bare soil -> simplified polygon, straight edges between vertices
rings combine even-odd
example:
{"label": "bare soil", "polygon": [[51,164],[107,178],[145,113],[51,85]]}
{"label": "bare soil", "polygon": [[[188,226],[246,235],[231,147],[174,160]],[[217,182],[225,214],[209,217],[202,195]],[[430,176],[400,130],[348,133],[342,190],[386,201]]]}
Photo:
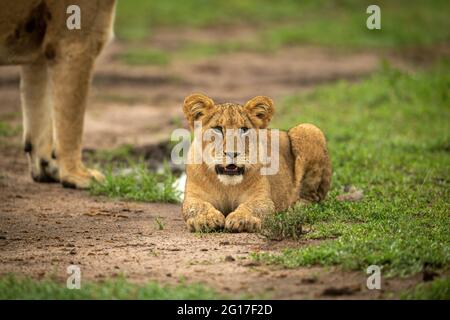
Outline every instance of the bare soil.
{"label": "bare soil", "polygon": [[[286,247],[299,247],[314,244],[307,241],[288,241],[272,242],[256,234],[235,234],[219,233],[199,235],[187,232],[180,213],[180,205],[152,203],[135,203],[90,196],[88,192],[64,189],[58,184],[38,184],[31,181],[21,148],[20,133],[0,140],[0,274],[12,273],[23,274],[39,279],[50,276],[65,280],[67,265],[78,264],[82,271],[83,281],[94,281],[122,275],[137,283],[155,280],[162,284],[203,282],[222,293],[235,297],[246,295],[286,299],[309,298],[387,298],[422,281],[421,275],[403,279],[390,279],[382,282],[382,290],[366,290],[366,275],[362,272],[349,272],[334,268],[317,267],[289,269],[256,264],[249,256],[250,252],[267,251],[277,252]],[[271,96],[276,100],[285,95],[309,89],[321,84],[343,79],[355,81],[372,73],[379,66],[380,54],[368,52],[340,54],[318,48],[288,48],[273,54],[238,53],[190,62],[177,60],[165,67],[127,67],[113,58],[121,48],[119,43],[109,49],[98,64],[85,124],[85,147],[91,149],[111,149],[126,143],[138,146],[147,146],[167,139],[174,128],[183,126],[181,106],[184,97],[194,91],[204,92],[218,101],[231,101],[244,102],[253,96],[261,94]],[[20,125],[20,107],[17,66],[0,69],[0,119],[14,126]],[[163,221],[164,226],[161,231],[155,219]]]}

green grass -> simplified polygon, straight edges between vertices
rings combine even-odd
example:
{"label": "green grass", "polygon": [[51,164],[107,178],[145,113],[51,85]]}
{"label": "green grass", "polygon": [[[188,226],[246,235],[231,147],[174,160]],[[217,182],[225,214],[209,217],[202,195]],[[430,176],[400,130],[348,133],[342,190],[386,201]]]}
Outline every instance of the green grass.
{"label": "green grass", "polygon": [[179,47],[176,51],[164,50],[149,50],[142,47],[142,45],[130,45],[130,47],[123,52],[119,54],[119,59],[125,63],[131,65],[167,65],[172,61],[178,59],[189,59],[189,60],[206,58],[241,51],[247,51],[264,52],[273,51],[274,48],[268,48],[262,44],[259,40],[253,41],[238,41],[230,40],[229,41],[198,43],[194,41],[187,42]]}
{"label": "green grass", "polygon": [[106,180],[104,183],[95,183],[90,186],[90,193],[93,195],[103,195],[112,198],[118,198],[128,200],[148,202],[166,202],[175,203],[179,202],[179,195],[174,186],[175,178],[167,167],[162,173],[155,173],[148,170],[142,162],[135,164],[131,163],[127,165],[122,166],[120,170],[107,169]]}
{"label": "green grass", "polygon": [[163,221],[160,217],[156,217],[155,219],[155,223],[157,226],[158,230],[164,230],[165,226]]}
{"label": "green grass", "polygon": [[[431,2],[419,1],[376,1],[381,10],[381,30],[369,30],[366,26],[366,20],[368,16],[365,11],[369,4],[376,4],[370,1],[344,1],[340,7],[331,1],[322,8],[317,8],[313,15],[306,15],[297,21],[285,26],[277,26],[263,33],[263,40],[271,46],[276,48],[281,46],[307,43],[337,47],[374,48],[398,48],[412,46],[425,46],[450,41],[449,20],[440,10],[448,11],[450,7],[448,1],[435,1]],[[434,30],[433,35],[429,34],[430,29]]]}
{"label": "green grass", "polygon": [[66,288],[66,284],[49,279],[38,281],[28,278],[11,275],[0,277],[0,299],[37,299],[41,300],[50,299],[97,299],[101,300],[106,299],[153,299],[157,300],[170,299],[174,300],[191,299],[220,299],[225,298],[213,290],[200,284],[182,284],[175,286],[162,286],[155,282],[150,282],[144,285],[133,284],[122,278],[112,279],[98,283],[81,283],[81,288],[71,290]]}
{"label": "green grass", "polygon": [[[445,0],[438,0],[430,2],[421,0],[377,1],[381,9],[381,30],[370,31],[366,27],[366,9],[373,1],[347,0],[343,1],[333,0],[312,0],[308,1],[286,0],[277,1],[265,0],[215,0],[157,1],[136,0],[132,1],[119,1],[116,20],[116,31],[119,38],[126,40],[141,40],[150,36],[155,27],[162,26],[185,28],[189,27],[200,28],[249,25],[256,30],[258,47],[273,48],[286,45],[309,43],[336,46],[369,47],[392,47],[421,46],[450,41],[450,26],[448,15],[450,4]],[[233,44],[233,48],[249,47],[247,45],[239,45]],[[212,48],[205,51],[214,51],[215,44]]]}
{"label": "green grass", "polygon": [[[266,223],[266,234],[275,237],[298,237],[299,224],[309,233],[303,234],[304,238],[324,240],[317,245],[288,249],[279,254],[256,254],[255,258],[266,262],[291,267],[317,265],[340,265],[347,269],[364,270],[371,264],[382,265],[384,274],[389,276],[413,274],[422,270],[426,266],[436,269],[444,268],[450,264],[450,223],[449,210],[450,188],[450,63],[446,60],[431,70],[412,74],[403,73],[386,66],[381,71],[360,83],[352,84],[343,81],[336,84],[320,88],[310,93],[289,97],[284,102],[279,103],[273,126],[286,129],[300,122],[311,122],[323,129],[327,136],[334,170],[332,190],[325,202],[307,207],[298,206]],[[339,202],[335,198],[349,184],[364,191],[364,198],[357,202]]]}
{"label": "green grass", "polygon": [[437,279],[430,283],[422,283],[417,286],[414,290],[405,293],[401,295],[401,299],[408,300],[450,300],[450,277],[441,279]]}
{"label": "green grass", "polygon": [[0,122],[0,137],[9,137],[17,135],[21,130],[21,127],[19,126],[15,128],[13,127],[9,124],[5,122],[1,121]]}
{"label": "green grass", "polygon": [[296,239],[300,239],[303,235],[304,231],[304,226],[308,221],[305,216],[297,213],[298,209],[294,210],[290,208],[288,211],[266,217],[263,221],[262,226],[262,234],[266,236],[269,240],[282,240],[286,238]]}
{"label": "green grass", "polygon": [[248,24],[261,23],[267,21],[279,21],[287,17],[292,18],[298,15],[299,9],[307,7],[312,5],[299,5],[296,1],[290,0],[279,1],[279,5],[274,4],[273,1],[265,0],[260,1],[252,0],[232,0],[228,1],[222,0],[215,0],[211,1],[207,0],[167,1],[158,1],[152,2],[144,0],[135,0],[118,2],[117,7],[116,25],[117,33],[120,38],[131,40],[140,39],[144,38],[150,34],[152,29],[157,26],[198,27],[220,26],[236,24]]}
{"label": "green grass", "polygon": [[120,54],[119,58],[129,65],[167,65],[170,60],[169,54],[165,52],[160,50],[137,49],[135,48],[126,51]]}

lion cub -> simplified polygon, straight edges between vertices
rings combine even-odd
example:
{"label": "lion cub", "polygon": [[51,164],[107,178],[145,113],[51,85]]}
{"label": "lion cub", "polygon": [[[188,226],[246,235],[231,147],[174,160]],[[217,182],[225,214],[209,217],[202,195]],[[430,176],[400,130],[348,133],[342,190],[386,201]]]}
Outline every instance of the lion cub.
{"label": "lion cub", "polygon": [[275,129],[266,129],[274,113],[273,101],[269,97],[257,96],[243,105],[231,103],[215,104],[211,98],[201,94],[192,94],[185,99],[183,109],[192,131],[195,127],[194,138],[188,153],[186,168],[187,179],[182,212],[188,227],[191,231],[203,231],[225,229],[232,232],[255,232],[261,229],[261,219],[266,215],[285,210],[297,201],[315,202],[323,200],[330,187],[332,170],[324,136],[320,129],[310,124],[300,124],[287,131],[279,131]]}

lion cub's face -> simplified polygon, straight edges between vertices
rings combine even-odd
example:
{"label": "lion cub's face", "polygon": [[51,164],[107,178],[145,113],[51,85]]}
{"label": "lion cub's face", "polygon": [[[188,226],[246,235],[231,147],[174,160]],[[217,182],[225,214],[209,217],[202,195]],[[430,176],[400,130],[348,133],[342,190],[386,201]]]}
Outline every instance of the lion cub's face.
{"label": "lion cub's face", "polygon": [[201,94],[193,94],[185,98],[183,110],[192,130],[199,130],[196,125],[201,125],[201,132],[203,139],[202,147],[203,155],[202,161],[207,165],[209,170],[215,173],[220,181],[226,185],[235,185],[241,183],[245,176],[256,172],[262,166],[257,161],[257,145],[259,129],[263,129],[267,127],[274,112],[273,103],[269,97],[258,96],[250,100],[244,105],[231,103],[215,104],[212,99]]}

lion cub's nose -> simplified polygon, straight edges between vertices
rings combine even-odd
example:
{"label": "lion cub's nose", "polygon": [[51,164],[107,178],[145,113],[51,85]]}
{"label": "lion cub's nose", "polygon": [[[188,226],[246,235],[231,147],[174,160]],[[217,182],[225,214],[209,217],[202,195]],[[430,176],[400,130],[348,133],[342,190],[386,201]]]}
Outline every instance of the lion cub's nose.
{"label": "lion cub's nose", "polygon": [[237,158],[240,154],[239,152],[224,152],[225,156],[229,158],[233,159]]}

